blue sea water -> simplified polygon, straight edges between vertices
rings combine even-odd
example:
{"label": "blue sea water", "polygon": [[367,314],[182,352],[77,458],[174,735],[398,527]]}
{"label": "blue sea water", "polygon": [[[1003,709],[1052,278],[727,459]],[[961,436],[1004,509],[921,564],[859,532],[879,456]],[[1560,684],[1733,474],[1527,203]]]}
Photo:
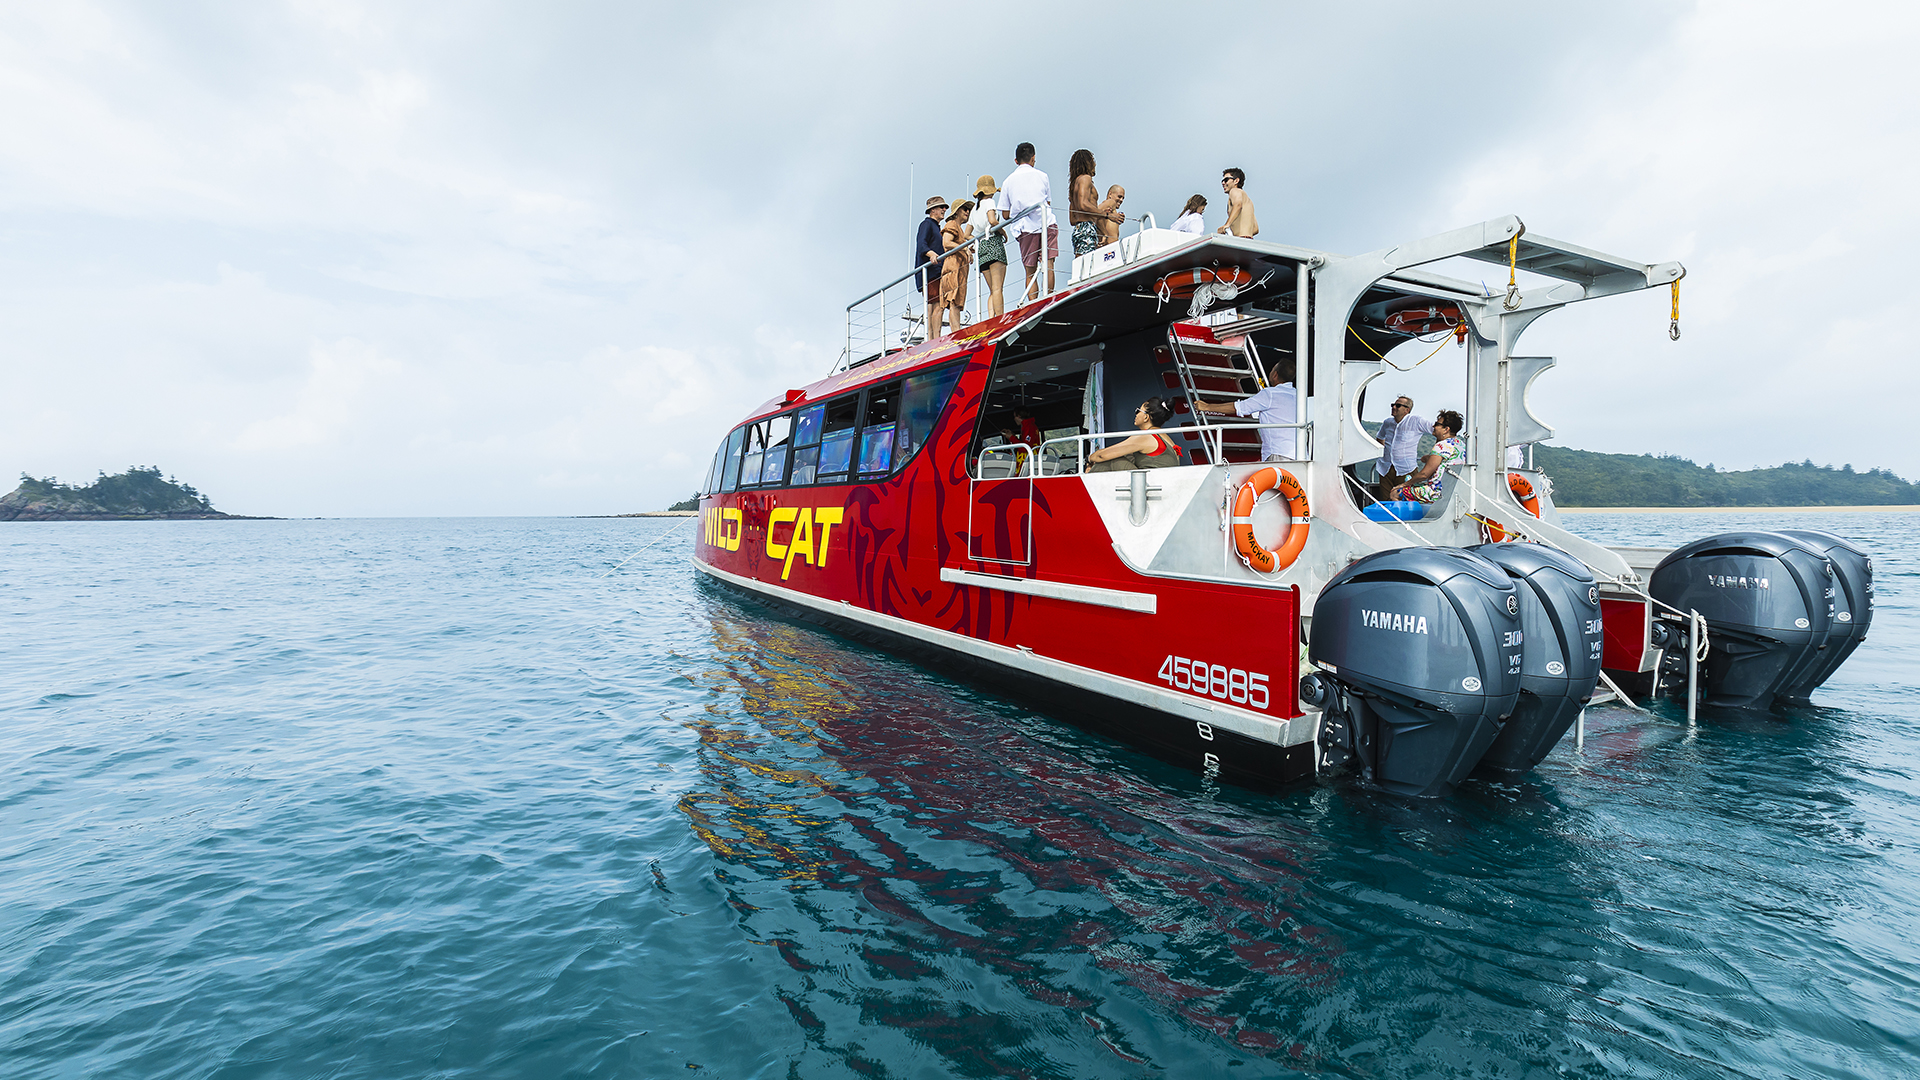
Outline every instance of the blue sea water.
{"label": "blue sea water", "polygon": [[1890,1077],[1920,1073],[1920,705],[1914,516],[1718,515],[1582,516],[1574,527],[1611,543],[1668,544],[1735,527],[1828,527],[1875,552],[1880,606],[1869,641],[1808,708],[1769,717],[1712,717],[1691,733],[1678,712],[1594,708],[1583,750],[1566,743],[1522,784],[1472,784],[1448,802],[1409,802],[1334,781],[1267,795],[1220,787],[981,689],[755,609],[695,581],[688,526],[661,520],[420,520],[12,524],[0,533],[0,1077],[1261,1077]]}

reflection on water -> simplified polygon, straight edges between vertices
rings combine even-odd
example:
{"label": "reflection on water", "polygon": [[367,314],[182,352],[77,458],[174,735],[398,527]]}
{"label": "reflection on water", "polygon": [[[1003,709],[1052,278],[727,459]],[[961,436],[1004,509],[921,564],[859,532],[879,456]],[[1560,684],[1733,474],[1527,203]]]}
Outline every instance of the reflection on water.
{"label": "reflection on water", "polygon": [[[710,661],[693,674],[712,695],[702,710],[677,716],[699,734],[702,783],[680,806],[711,851],[742,930],[790,969],[778,992],[819,1059],[899,1075],[1085,1075],[1126,1069],[1199,1073],[1239,1063],[1342,1075],[1725,1075],[1724,1069],[1776,1075],[1788,1059],[1859,1076],[1912,1056],[1915,1022],[1888,1009],[1914,963],[1857,951],[1846,911],[1875,906],[1851,863],[1888,854],[1855,797],[1877,742],[1806,709],[1790,723],[1749,719],[1687,732],[1681,713],[1593,709],[1584,753],[1564,747],[1520,784],[1472,784],[1450,803],[1407,802],[1334,782],[1270,796],[1226,788],[915,667],[713,594]],[[1876,978],[1836,993],[1864,963]],[[1903,881],[1893,909],[1909,910],[1915,887]],[[1808,1005],[1809,978],[1825,1010]]]}

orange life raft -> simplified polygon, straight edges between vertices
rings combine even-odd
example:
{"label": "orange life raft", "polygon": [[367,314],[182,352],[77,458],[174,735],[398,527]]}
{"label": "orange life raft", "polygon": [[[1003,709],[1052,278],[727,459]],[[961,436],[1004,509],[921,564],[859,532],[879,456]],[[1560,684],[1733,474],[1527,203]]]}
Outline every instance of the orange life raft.
{"label": "orange life raft", "polygon": [[[1299,556],[1308,538],[1310,526],[1308,500],[1297,479],[1285,469],[1270,465],[1253,473],[1241,485],[1235,500],[1231,526],[1238,555],[1248,567],[1262,573],[1273,573],[1291,566]],[[1290,530],[1277,550],[1268,550],[1255,537],[1251,521],[1252,510],[1261,494],[1276,487],[1287,503],[1292,520]]]}
{"label": "orange life raft", "polygon": [[1254,281],[1251,273],[1237,266],[1227,266],[1182,270],[1164,276],[1155,285],[1155,295],[1176,299],[1189,299],[1202,284],[1228,285],[1238,288],[1246,287]]}

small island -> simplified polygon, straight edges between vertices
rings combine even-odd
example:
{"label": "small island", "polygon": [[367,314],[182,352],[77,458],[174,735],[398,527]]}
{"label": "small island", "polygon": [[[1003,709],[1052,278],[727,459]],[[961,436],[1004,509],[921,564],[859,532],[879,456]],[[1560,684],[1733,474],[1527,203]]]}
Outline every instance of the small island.
{"label": "small island", "polygon": [[162,470],[152,466],[131,466],[126,472],[110,476],[103,473],[91,484],[80,488],[49,477],[37,479],[22,473],[20,485],[0,499],[0,521],[145,520],[194,520],[198,519],[267,520],[217,512],[207,497],[188,485],[163,476]]}

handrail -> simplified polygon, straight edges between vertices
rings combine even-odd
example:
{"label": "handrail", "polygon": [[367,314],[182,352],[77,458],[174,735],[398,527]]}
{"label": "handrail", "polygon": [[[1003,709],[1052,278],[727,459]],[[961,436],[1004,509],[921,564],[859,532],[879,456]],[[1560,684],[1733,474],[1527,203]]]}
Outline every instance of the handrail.
{"label": "handrail", "polygon": [[[1063,436],[1046,440],[1035,448],[1023,443],[1006,443],[981,448],[980,457],[999,452],[1016,454],[1024,450],[1029,454],[1029,460],[1040,457],[1057,444],[1073,444],[1072,457],[1077,463],[1073,473],[1060,473],[1051,475],[1084,475],[1086,471],[1086,444],[1094,440],[1122,439],[1145,432],[1109,432]],[[1223,442],[1217,435],[1223,428],[1210,433],[1200,428],[1175,428],[1171,429],[1157,429],[1151,433],[1164,434],[1192,431],[1201,433],[1203,448],[1209,450],[1214,460],[1207,467],[1231,464],[1222,460]],[[1282,424],[1264,424],[1256,423],[1235,425],[1237,430],[1288,429],[1305,432],[1310,445],[1313,422]],[[1307,455],[1286,460],[1291,463],[1309,464],[1312,460],[1310,447]],[[1027,475],[1022,471],[1009,477]],[[1209,433],[1217,436],[1209,440]]]}
{"label": "handrail", "polygon": [[[888,289],[924,272],[931,266],[977,244],[985,235],[984,233],[943,252],[937,259],[930,263],[917,266],[846,306],[848,311],[883,293]],[[1015,221],[1043,207],[1051,207],[1049,202],[1029,207],[1006,221],[990,228],[1002,232]]]}

